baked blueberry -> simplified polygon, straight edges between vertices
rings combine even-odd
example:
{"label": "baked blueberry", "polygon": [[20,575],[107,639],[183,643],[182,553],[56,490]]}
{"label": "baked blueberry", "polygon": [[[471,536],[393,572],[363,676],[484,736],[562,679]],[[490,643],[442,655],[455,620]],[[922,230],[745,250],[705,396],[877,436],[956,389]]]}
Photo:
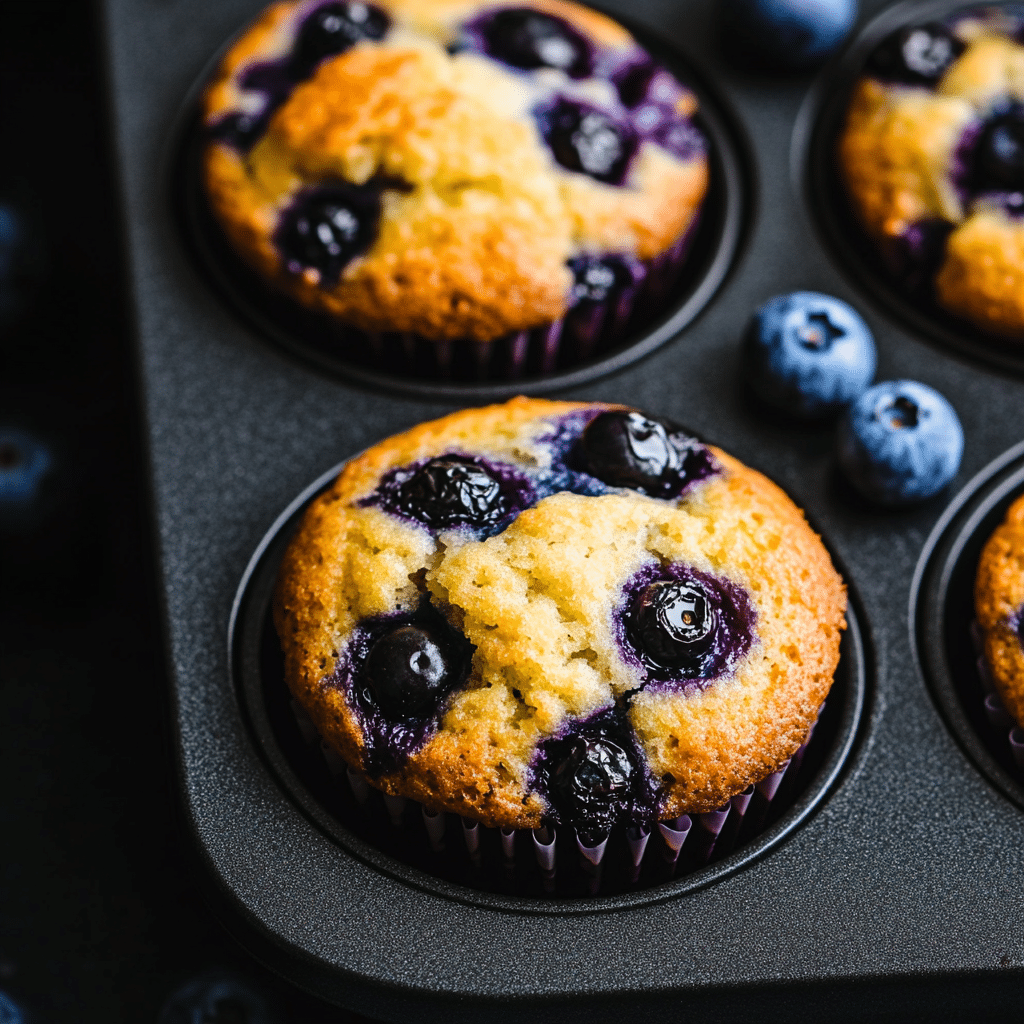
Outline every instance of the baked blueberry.
{"label": "baked blueberry", "polygon": [[526,70],[547,67],[559,70],[576,79],[587,77],[592,71],[591,46],[565,19],[530,8],[504,8],[475,23],[474,27],[482,40],[484,52],[508,65]]}
{"label": "baked blueberry", "polygon": [[841,422],[838,437],[838,457],[840,466],[853,486],[871,501],[890,506],[908,505],[935,495],[953,479],[959,469],[964,443],[963,431],[955,410],[941,394],[928,386],[914,381],[900,380],[879,383],[871,388],[849,409]]}
{"label": "baked blueberry", "polygon": [[868,72],[879,79],[917,85],[932,85],[938,82],[950,65],[962,54],[966,47],[947,27],[939,23],[929,23],[924,25],[903,27],[886,37],[870,56],[867,66]]}
{"label": "baked blueberry", "polygon": [[702,445],[669,421],[650,418],[634,411],[618,410],[602,413],[589,423],[580,439],[581,458],[586,471],[610,486],[632,488],[657,497],[676,497],[689,483],[708,476],[713,470],[708,454]]}
{"label": "baked blueberry", "polygon": [[331,285],[337,282],[343,269],[352,259],[366,251],[376,239],[381,211],[380,188],[337,183],[306,192],[282,213],[274,239],[290,272],[298,274],[307,269],[319,271],[321,283]]}
{"label": "baked blueberry", "polygon": [[356,1],[325,4],[315,9],[305,20],[299,29],[290,65],[290,72],[294,81],[300,81],[310,77],[318,64],[326,57],[340,54],[362,40],[367,39],[376,41],[382,39],[390,26],[390,19],[376,6]]}
{"label": "baked blueberry", "polygon": [[857,12],[857,0],[719,0],[720,32],[725,50],[733,59],[773,69],[798,70],[809,68],[820,63],[839,47],[854,23]]}
{"label": "baked blueberry", "polygon": [[373,701],[387,717],[402,718],[427,715],[433,711],[441,697],[451,688],[454,666],[450,664],[441,644],[429,629],[414,625],[400,625],[377,639],[369,650],[363,669],[363,681],[368,688]]}
{"label": "baked blueberry", "polygon": [[626,750],[608,738],[589,738],[578,735],[570,741],[551,773],[551,795],[564,823],[576,827],[584,841],[598,839],[615,825],[624,807],[630,802],[633,777],[636,770]]}
{"label": "baked blueberry", "polygon": [[632,281],[632,276],[621,258],[613,256],[601,257],[584,256],[571,259],[569,265],[574,277],[570,302],[571,307],[585,302],[602,303],[606,301],[614,290]]}
{"label": "baked blueberry", "polygon": [[788,413],[806,417],[815,417],[837,412],[857,399],[869,385],[875,373],[877,358],[872,334],[862,318],[848,304],[830,296],[812,292],[796,292],[772,298],[759,308],[747,328],[744,343],[744,366],[746,377],[755,393],[767,403]]}
{"label": "baked blueberry", "polygon": [[664,667],[683,668],[696,665],[714,643],[717,620],[716,613],[703,589],[695,581],[679,580],[659,580],[652,583],[639,594],[633,613],[633,633],[635,645],[651,660]]}
{"label": "baked blueberry", "polygon": [[999,191],[1018,191],[1024,188],[1024,107],[1014,106],[990,121],[985,127],[979,139],[974,160],[974,187],[978,192]]}
{"label": "baked blueberry", "polygon": [[581,173],[608,184],[620,185],[624,179],[629,164],[638,147],[638,140],[632,128],[592,106],[561,98],[552,105],[536,112],[541,133],[558,163],[567,169]]}
{"label": "baked blueberry", "polygon": [[399,488],[397,499],[400,509],[438,529],[443,529],[463,525],[482,527],[494,524],[509,512],[510,508],[499,481],[487,468],[468,459],[452,456],[442,456],[430,460],[417,469]]}

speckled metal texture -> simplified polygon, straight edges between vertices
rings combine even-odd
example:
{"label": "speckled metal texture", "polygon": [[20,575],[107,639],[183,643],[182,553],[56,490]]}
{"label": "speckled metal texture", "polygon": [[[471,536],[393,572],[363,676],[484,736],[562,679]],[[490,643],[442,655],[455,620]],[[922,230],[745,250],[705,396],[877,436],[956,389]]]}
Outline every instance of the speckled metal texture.
{"label": "speckled metal texture", "polygon": [[[746,245],[727,283],[693,325],[644,361],[563,395],[632,403],[679,420],[778,480],[821,527],[860,597],[872,687],[861,737],[838,784],[815,814],[773,850],[725,878],[657,903],[611,911],[542,916],[482,906],[406,885],[342,850],[289,800],[254,750],[229,676],[227,634],[233,596],[255,547],[287,504],[323,471],[381,437],[463,404],[452,399],[403,398],[329,378],[268,345],[225,304],[183,247],[167,183],[169,135],[184,98],[211,53],[260,6],[252,0],[104,0],[111,92],[150,461],[171,686],[170,705],[184,822],[224,920],[258,955],[297,983],[384,1020],[634,1021],[659,1013],[668,1019],[791,1021],[813,1015],[832,1020],[1007,1019],[1024,985],[1024,813],[978,769],[950,732],[915,662],[908,610],[914,567],[951,493],[1020,438],[1024,383],[1010,372],[938,344],[879,301],[868,280],[835,261],[820,239],[805,187],[808,133],[801,113],[814,83],[806,79],[764,79],[720,65],[710,21],[715,0],[617,0],[608,7],[661,33],[699,68],[734,114],[757,160],[749,170],[756,187]],[[828,291],[857,305],[877,335],[881,378],[911,377],[941,389],[955,405],[968,438],[960,475],[950,492],[911,512],[881,513],[861,505],[835,476],[832,429],[784,422],[760,412],[738,381],[739,336],[753,308],[772,295],[798,288]],[[863,19],[884,5],[864,1]]]}

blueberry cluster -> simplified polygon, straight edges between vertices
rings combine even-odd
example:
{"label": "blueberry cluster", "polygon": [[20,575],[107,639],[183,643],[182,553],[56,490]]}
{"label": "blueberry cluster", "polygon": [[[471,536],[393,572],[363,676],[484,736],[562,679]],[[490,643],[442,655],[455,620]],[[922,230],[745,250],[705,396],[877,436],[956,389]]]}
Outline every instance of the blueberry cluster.
{"label": "blueberry cluster", "polygon": [[390,19],[379,7],[356,0],[330,0],[315,7],[299,25],[292,51],[278,60],[254,64],[241,75],[239,85],[244,91],[263,93],[263,103],[259,111],[254,113],[232,113],[211,128],[214,137],[242,151],[250,149],[264,132],[274,112],[288,97],[295,85],[311,77],[322,60],[342,53],[363,40],[380,41],[390,28]]}

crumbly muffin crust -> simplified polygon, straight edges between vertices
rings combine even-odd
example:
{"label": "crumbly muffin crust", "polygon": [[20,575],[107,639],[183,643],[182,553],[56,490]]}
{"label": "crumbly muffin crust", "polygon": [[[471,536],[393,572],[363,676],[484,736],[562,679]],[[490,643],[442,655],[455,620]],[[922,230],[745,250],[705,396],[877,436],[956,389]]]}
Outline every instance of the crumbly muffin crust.
{"label": "crumbly muffin crust", "polygon": [[[834,677],[845,610],[845,589],[821,543],[790,499],[767,479],[714,447],[699,449],[713,471],[695,476],[678,497],[665,500],[567,471],[585,424],[612,406],[519,399],[503,405],[460,412],[385,440],[350,462],[332,487],[311,505],[282,563],[273,613],[285,655],[287,684],[332,747],[379,788],[495,826],[526,828],[560,818],[542,777],[545,753],[556,742],[609,714],[619,714],[651,795],[642,812],[650,821],[710,810],[779,767],[805,741]],[[421,608],[425,599],[473,647],[471,668],[401,758],[376,762],[368,718],[358,701],[360,624]],[[647,577],[674,573],[706,581],[733,602],[735,628],[748,630],[706,679],[653,671],[632,639],[632,594]],[[466,529],[430,530],[379,501],[382,484],[408,467],[454,453],[518,468],[535,490],[519,512],[486,536]]]}
{"label": "crumbly muffin crust", "polygon": [[1022,640],[1022,625],[1024,621],[1024,495],[1012,504],[1005,519],[988,540],[982,552],[975,584],[975,607],[984,638],[985,656],[997,689],[1009,712],[1020,726],[1024,727],[1024,644]]}
{"label": "crumbly muffin crust", "polygon": [[[1024,341],[1024,178],[1018,183],[994,181],[980,169],[986,139],[999,119],[1018,119],[1019,106],[1024,102],[1024,20],[990,8],[967,12],[937,26],[920,26],[920,30],[946,30],[959,53],[933,81],[910,81],[886,74],[875,56],[854,88],[838,149],[840,169],[855,213],[895,275],[915,290],[933,296],[940,306],[990,332],[1014,341]],[[876,53],[893,44],[891,36]]]}
{"label": "crumbly muffin crust", "polygon": [[[474,19],[505,9],[449,0],[387,0],[333,5],[381,19],[384,30],[318,62],[299,82],[284,81],[284,70],[309,17],[330,4],[329,0],[291,0],[271,6],[231,45],[203,96],[204,118],[211,135],[204,154],[204,179],[211,207],[236,251],[268,282],[304,306],[367,332],[407,332],[429,339],[486,341],[560,320],[573,302],[572,259],[609,254],[648,262],[669,251],[693,224],[708,186],[708,162],[702,138],[688,119],[697,106],[694,95],[661,70],[652,76],[645,99],[628,109],[612,79],[650,60],[626,31],[603,15],[560,0],[536,0],[506,8],[550,14],[580,36],[592,51],[592,73],[579,77],[553,67],[515,68],[473,47]],[[637,149],[624,166],[624,179],[567,168],[542,135],[542,114],[558,97],[596,112]],[[363,206],[361,236],[346,259],[325,268],[294,257],[281,225],[304,215],[302,206],[317,189],[345,186]],[[608,128],[597,119],[590,157],[601,163]]]}

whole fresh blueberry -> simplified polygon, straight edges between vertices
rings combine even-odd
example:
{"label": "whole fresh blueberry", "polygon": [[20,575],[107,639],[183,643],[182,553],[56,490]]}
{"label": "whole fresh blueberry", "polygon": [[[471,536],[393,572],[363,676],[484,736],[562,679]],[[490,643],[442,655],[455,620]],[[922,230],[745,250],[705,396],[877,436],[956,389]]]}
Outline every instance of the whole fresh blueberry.
{"label": "whole fresh blueberry", "polygon": [[857,0],[718,0],[719,27],[724,50],[736,61],[753,63],[764,68],[783,70],[801,70],[810,68],[822,62],[839,47],[852,27],[857,15]]}
{"label": "whole fresh blueberry", "polygon": [[0,990],[0,1024],[28,1024],[28,1019],[20,1008],[11,997]]}
{"label": "whole fresh blueberry", "polygon": [[508,512],[509,504],[502,492],[501,484],[485,467],[465,458],[454,456],[443,456],[429,460],[417,469],[401,486],[398,492],[398,505],[404,511],[438,529],[444,529],[464,525],[483,527],[494,524]]}
{"label": "whole fresh blueberry", "polygon": [[25,430],[12,428],[0,429],[0,528],[22,529],[33,527],[44,513],[44,486],[54,466],[54,458],[50,448],[44,441]]}
{"label": "whole fresh blueberry", "polygon": [[299,29],[289,70],[293,79],[297,82],[309,77],[324,58],[340,54],[362,40],[367,39],[377,41],[383,38],[390,26],[390,21],[386,14],[375,6],[354,0],[354,2],[332,2],[317,7],[305,20]]}
{"label": "whole fresh blueberry", "polygon": [[381,211],[380,189],[370,186],[358,186],[336,183],[303,193],[282,213],[274,238],[289,271],[297,274],[308,268],[318,270],[322,283],[335,284],[346,264],[367,250],[376,238]]}
{"label": "whole fresh blueberry", "polygon": [[714,643],[717,622],[714,609],[700,586],[694,582],[678,580],[660,580],[652,583],[640,593],[633,611],[632,630],[637,647],[652,660],[663,667],[683,668],[695,664]]}
{"label": "whole fresh blueberry", "polygon": [[174,992],[161,1009],[157,1024],[277,1024],[279,1018],[271,1009],[265,997],[249,982],[229,974],[211,972],[193,979]]}
{"label": "whole fresh blueberry", "polygon": [[890,34],[876,47],[868,61],[867,68],[869,73],[882,80],[917,85],[934,85],[966,48],[965,44],[952,33],[948,27],[938,22],[915,26],[906,26]]}
{"label": "whole fresh blueberry", "polygon": [[949,483],[958,472],[964,445],[963,431],[955,410],[941,394],[929,386],[914,381],[900,380],[879,383],[866,391],[841,420],[838,435],[838,457],[841,468],[853,486],[869,500],[888,506],[908,505],[932,497]]}
{"label": "whole fresh blueberry", "polygon": [[553,771],[551,778],[552,795],[564,821],[591,835],[610,829],[615,824],[620,808],[629,800],[635,768],[628,754],[621,746],[609,739],[578,736],[571,741]]}
{"label": "whole fresh blueberry", "polygon": [[811,418],[835,413],[857,399],[869,385],[875,373],[877,358],[872,334],[862,318],[848,304],[830,296],[812,292],[796,292],[771,299],[756,312],[747,329],[744,347],[744,370],[752,389],[765,402],[790,414]]}
{"label": "whole fresh blueberry", "polygon": [[363,670],[363,677],[374,702],[387,717],[395,718],[421,716],[431,713],[452,682],[453,668],[438,640],[429,629],[414,625],[400,625],[378,638],[369,650]]}
{"label": "whole fresh blueberry", "polygon": [[978,191],[1019,190],[1024,189],[1024,107],[1016,106],[991,120],[985,127],[978,142],[975,158],[975,187]]}
{"label": "whole fresh blueberry", "polygon": [[528,70],[546,67],[557,69],[576,79],[587,77],[592,71],[592,57],[590,44],[564,19],[529,7],[500,9],[476,23],[475,28],[482,40],[484,53],[513,67]]}

